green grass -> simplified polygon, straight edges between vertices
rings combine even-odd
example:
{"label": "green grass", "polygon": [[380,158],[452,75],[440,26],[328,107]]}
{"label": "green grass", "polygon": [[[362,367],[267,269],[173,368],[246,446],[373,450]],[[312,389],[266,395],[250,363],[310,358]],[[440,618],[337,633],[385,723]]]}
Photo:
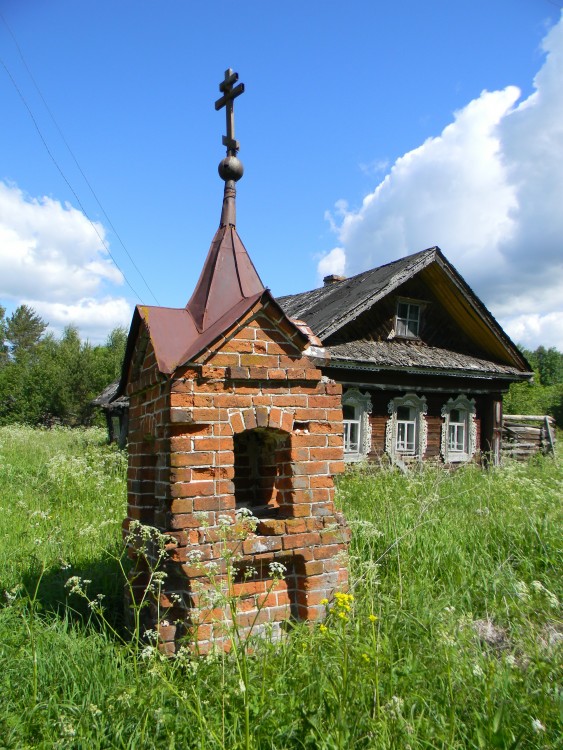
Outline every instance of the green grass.
{"label": "green grass", "polygon": [[[333,605],[325,627],[297,626],[282,643],[257,642],[237,660],[235,654],[165,660],[153,652],[144,660],[135,645],[122,640],[121,520],[125,509],[124,457],[104,445],[103,431],[39,430],[0,427],[0,748],[179,748],[279,748],[557,748],[561,745],[561,502],[563,475],[561,459],[540,459],[485,472],[469,467],[450,474],[432,468],[406,476],[390,471],[352,471],[339,481],[338,498],[354,531],[350,555],[353,602]],[[74,575],[91,580],[88,592],[104,594],[105,619],[97,616],[82,599],[68,596],[67,579]]]}

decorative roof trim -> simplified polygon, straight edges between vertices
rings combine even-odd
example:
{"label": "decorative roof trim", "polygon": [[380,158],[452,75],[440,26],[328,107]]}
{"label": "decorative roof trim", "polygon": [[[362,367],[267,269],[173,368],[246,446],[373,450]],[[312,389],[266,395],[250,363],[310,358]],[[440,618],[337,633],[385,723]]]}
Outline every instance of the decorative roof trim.
{"label": "decorative roof trim", "polygon": [[413,367],[402,365],[377,365],[373,363],[363,362],[352,360],[337,359],[334,355],[331,355],[330,363],[330,367],[362,371],[371,371],[375,372],[380,371],[398,371],[413,374],[423,375],[427,374],[434,375],[442,375],[458,377],[469,377],[479,379],[504,379],[512,381],[517,380],[528,380],[530,373],[504,373],[489,371],[440,368],[431,368]]}

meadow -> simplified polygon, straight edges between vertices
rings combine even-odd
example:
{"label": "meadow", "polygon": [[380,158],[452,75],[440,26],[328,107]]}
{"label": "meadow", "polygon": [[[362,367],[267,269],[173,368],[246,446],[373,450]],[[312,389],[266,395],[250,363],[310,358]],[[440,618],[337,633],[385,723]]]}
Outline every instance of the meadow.
{"label": "meadow", "polygon": [[404,475],[390,470],[352,470],[338,481],[338,502],[352,526],[350,594],[327,604],[328,618],[322,626],[295,625],[282,641],[257,640],[248,646],[238,643],[231,653],[193,658],[186,649],[173,661],[126,632],[123,621],[124,557],[120,524],[125,512],[125,456],[106,445],[102,430],[38,429],[11,426],[0,428],[0,748],[145,749],[298,749],[559,748],[562,744],[561,498],[563,493],[562,458],[538,457],[527,464],[511,464],[485,472],[469,466],[452,473],[430,468]]}

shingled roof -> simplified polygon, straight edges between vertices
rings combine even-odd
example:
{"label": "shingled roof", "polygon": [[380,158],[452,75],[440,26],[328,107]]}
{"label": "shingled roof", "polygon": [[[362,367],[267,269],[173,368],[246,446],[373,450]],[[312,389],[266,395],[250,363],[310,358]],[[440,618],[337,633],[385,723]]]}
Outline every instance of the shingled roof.
{"label": "shingled roof", "polygon": [[290,317],[305,320],[319,338],[325,339],[356,317],[435,259],[438,248],[431,248],[359,274],[339,282],[332,283],[320,288],[290,296],[277,297],[279,304]]}
{"label": "shingled roof", "polygon": [[[513,376],[529,375],[530,367],[518,349],[484,305],[445,257],[438,247],[433,247],[340,281],[303,293],[278,298],[279,303],[288,316],[303,319],[323,342],[333,364],[360,363],[376,368],[409,368]],[[446,310],[462,329],[490,358],[481,358],[426,345],[422,342],[355,340],[331,345],[331,336],[343,328],[403,284],[418,275],[432,289]]]}
{"label": "shingled roof", "polygon": [[512,379],[528,376],[518,368],[446,349],[422,345],[405,341],[381,341],[358,340],[326,347],[332,365],[343,367],[351,365],[355,369],[367,368],[380,370],[384,369],[408,371],[415,371],[422,374],[426,371],[436,374],[437,369],[445,374],[469,377],[508,377]]}

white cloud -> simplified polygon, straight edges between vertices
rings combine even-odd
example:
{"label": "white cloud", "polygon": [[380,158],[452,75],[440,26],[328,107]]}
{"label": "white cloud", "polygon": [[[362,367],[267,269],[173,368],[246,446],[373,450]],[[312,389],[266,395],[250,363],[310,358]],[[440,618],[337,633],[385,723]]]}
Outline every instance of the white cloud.
{"label": "white cloud", "polygon": [[118,326],[129,327],[132,315],[132,311],[128,302],[123,298],[115,298],[107,297],[102,299],[84,298],[73,304],[68,304],[31,299],[22,301],[31,307],[45,320],[50,321],[50,327],[56,334],[60,334],[66,325],[75,325],[79,328],[82,338],[88,339],[93,343],[99,343],[104,341],[111,330]]}
{"label": "white cloud", "polygon": [[546,348],[554,347],[562,351],[563,311],[555,311],[544,315],[536,314],[520,315],[514,316],[506,320],[504,327],[509,336],[529,349],[537,348],[539,340]]}
{"label": "white cloud", "polygon": [[[535,92],[519,104],[520,91],[512,85],[501,91],[486,92],[455,114],[454,119],[440,134],[398,159],[382,182],[363,201],[361,208],[352,211],[340,200],[331,221],[345,254],[346,273],[353,274],[437,244],[515,339],[534,348],[541,343],[563,348],[563,191],[563,19],[547,34],[543,44],[547,59],[534,80]],[[329,263],[334,250],[319,261],[319,265]]]}
{"label": "white cloud", "polygon": [[323,278],[328,275],[334,274],[339,275],[343,275],[345,270],[346,256],[344,250],[339,247],[335,247],[327,254],[321,258],[318,264],[318,271],[321,277]]}
{"label": "white cloud", "polygon": [[91,223],[81,211],[48,197],[33,198],[26,196],[16,185],[8,185],[0,181],[0,299],[18,304],[24,303],[32,306],[56,331],[70,323],[77,325],[83,335],[94,340],[102,340],[113,326],[127,324],[131,316],[130,307],[123,297],[113,298],[107,295],[107,285],[124,283],[122,275],[111,261],[105,245],[105,229],[100,223]]}

